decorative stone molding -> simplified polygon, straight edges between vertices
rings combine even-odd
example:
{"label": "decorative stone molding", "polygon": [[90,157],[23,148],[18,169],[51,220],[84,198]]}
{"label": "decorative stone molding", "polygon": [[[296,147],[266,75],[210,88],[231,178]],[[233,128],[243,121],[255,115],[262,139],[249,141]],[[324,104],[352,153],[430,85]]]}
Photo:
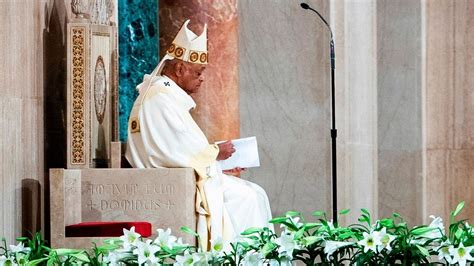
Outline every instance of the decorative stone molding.
{"label": "decorative stone molding", "polygon": [[102,55],[97,58],[94,77],[94,98],[95,112],[98,120],[101,125],[103,123],[106,106],[107,100],[107,89],[106,72]]}
{"label": "decorative stone molding", "polygon": [[89,6],[90,0],[72,0],[71,3],[71,7],[72,13],[74,13],[75,14],[77,19],[84,19],[86,14],[88,16],[90,5]]}
{"label": "decorative stone molding", "polygon": [[109,25],[109,20],[112,16],[114,8],[113,3],[113,1],[107,0],[95,0],[91,7],[91,21],[93,24],[108,25]]}
{"label": "decorative stone molding", "polygon": [[107,0],[107,21],[110,23],[112,17],[115,9],[115,1],[117,0]]}
{"label": "decorative stone molding", "polygon": [[72,136],[71,139],[71,164],[85,164],[85,107],[85,50],[85,27],[74,27],[72,30],[72,72],[70,73],[72,76],[72,100],[71,123]]}
{"label": "decorative stone molding", "polygon": [[[112,152],[121,152],[111,148],[111,143],[118,141],[118,114],[117,99],[118,95],[117,52],[117,28],[115,24],[107,25],[93,24],[91,20],[85,19],[73,19],[68,25],[67,67],[68,71],[67,86],[67,160],[66,169],[81,168],[111,167],[112,157],[120,159],[120,154],[112,156]],[[105,8],[106,0],[96,0],[95,7]],[[100,18],[105,12],[95,18]]]}

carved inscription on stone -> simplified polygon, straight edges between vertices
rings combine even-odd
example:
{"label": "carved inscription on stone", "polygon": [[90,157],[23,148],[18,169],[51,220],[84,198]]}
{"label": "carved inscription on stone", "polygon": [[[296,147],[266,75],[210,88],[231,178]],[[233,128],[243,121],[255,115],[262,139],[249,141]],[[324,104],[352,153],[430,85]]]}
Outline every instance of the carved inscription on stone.
{"label": "carved inscription on stone", "polygon": [[153,184],[121,183],[101,184],[103,183],[85,183],[82,188],[83,202],[83,211],[89,211],[110,212],[116,211],[127,212],[142,211],[172,210],[175,205],[174,200],[177,192],[174,184],[161,183]]}

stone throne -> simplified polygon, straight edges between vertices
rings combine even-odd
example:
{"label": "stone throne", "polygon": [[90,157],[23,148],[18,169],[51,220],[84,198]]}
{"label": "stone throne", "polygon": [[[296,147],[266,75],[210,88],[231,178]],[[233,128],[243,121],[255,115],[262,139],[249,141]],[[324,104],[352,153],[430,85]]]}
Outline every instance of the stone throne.
{"label": "stone throne", "polygon": [[67,151],[65,169],[49,169],[50,180],[51,247],[90,248],[93,242],[99,243],[101,239],[120,236],[123,227],[138,226],[143,234],[153,236],[158,228],[171,228],[174,234],[182,237],[190,243],[194,243],[195,238],[178,232],[181,225],[195,228],[196,220],[194,209],[195,195],[195,179],[194,170],[189,168],[162,169],[121,169],[121,146],[118,140],[118,60],[117,27],[110,19],[114,11],[114,0],[71,0],[71,7],[74,18],[69,21],[67,28],[67,109],[66,145]]}

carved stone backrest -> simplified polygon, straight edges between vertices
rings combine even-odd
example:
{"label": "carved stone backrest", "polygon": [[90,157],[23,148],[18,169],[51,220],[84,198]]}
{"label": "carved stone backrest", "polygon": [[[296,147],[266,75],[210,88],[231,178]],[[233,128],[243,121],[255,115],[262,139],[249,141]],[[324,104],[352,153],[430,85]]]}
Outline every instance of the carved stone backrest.
{"label": "carved stone backrest", "polygon": [[113,11],[113,0],[73,0],[70,5],[75,16],[68,24],[67,39],[67,168],[80,168],[111,167],[112,157],[120,157],[120,154],[114,155],[112,151],[116,151],[110,143],[118,141],[118,81],[117,26],[109,21]]}

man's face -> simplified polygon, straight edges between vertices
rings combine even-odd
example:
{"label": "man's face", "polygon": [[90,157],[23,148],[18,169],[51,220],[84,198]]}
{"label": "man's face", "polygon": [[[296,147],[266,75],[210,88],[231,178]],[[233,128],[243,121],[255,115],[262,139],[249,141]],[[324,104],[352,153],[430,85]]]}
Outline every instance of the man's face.
{"label": "man's face", "polygon": [[184,63],[184,73],[182,77],[181,87],[189,94],[196,93],[199,89],[203,81],[203,77],[202,74],[205,69],[204,65],[188,63]]}

